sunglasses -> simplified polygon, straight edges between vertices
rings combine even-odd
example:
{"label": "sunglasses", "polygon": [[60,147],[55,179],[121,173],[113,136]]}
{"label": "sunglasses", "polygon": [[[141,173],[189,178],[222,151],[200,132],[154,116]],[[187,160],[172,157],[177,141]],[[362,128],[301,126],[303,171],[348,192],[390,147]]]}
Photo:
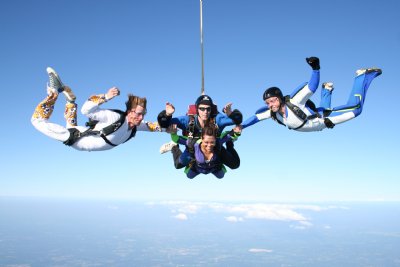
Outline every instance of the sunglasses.
{"label": "sunglasses", "polygon": [[137,115],[135,116],[143,116],[144,117],[145,116],[147,112],[145,111],[141,112],[137,112],[134,110],[131,111],[135,114]]}
{"label": "sunglasses", "polygon": [[199,107],[198,109],[201,111],[206,111],[210,112],[211,111],[211,107]]}

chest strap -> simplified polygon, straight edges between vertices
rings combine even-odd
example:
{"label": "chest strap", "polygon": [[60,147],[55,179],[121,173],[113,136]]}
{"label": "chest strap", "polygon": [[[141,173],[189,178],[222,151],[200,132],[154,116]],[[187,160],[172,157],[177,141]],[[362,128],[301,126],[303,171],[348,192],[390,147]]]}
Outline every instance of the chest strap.
{"label": "chest strap", "polygon": [[[307,121],[316,118],[321,117],[317,110],[315,105],[311,100],[307,100],[306,104],[305,106],[311,109],[314,113],[314,114],[308,116],[305,112],[296,105],[290,102],[290,96],[288,95],[284,97],[285,104],[299,119],[303,121],[301,125],[295,128],[292,128],[288,127],[289,129],[296,130],[301,128],[305,125]],[[278,119],[277,120],[276,112],[271,112],[271,117],[280,124],[286,126],[283,122]]]}

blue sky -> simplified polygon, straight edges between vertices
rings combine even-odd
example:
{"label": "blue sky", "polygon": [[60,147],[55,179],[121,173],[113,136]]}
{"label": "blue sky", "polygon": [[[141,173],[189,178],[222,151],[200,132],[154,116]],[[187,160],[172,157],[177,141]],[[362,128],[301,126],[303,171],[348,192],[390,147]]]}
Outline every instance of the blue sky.
{"label": "blue sky", "polygon": [[[400,40],[399,1],[293,1],[246,1],[204,0],[205,91],[221,106],[230,101],[248,118],[263,104],[261,96],[266,87],[278,86],[287,94],[310,77],[310,69],[303,58],[317,55],[321,60],[321,81],[335,81],[333,106],[345,103],[352,85],[356,70],[365,67],[381,67],[384,73],[372,82],[362,116],[332,129],[314,133],[292,132],[271,121],[265,121],[246,129],[236,145],[242,160],[240,169],[228,171],[224,179],[219,180],[210,175],[188,180],[181,170],[173,169],[171,154],[159,155],[158,148],[170,139],[166,133],[140,133],[128,143],[106,152],[78,152],[35,131],[29,120],[37,103],[43,99],[47,80],[46,67],[51,65],[75,92],[80,106],[90,94],[103,93],[112,86],[120,87],[121,96],[104,105],[105,108],[123,108],[128,92],[148,97],[148,113],[146,120],[154,121],[167,100],[175,104],[177,115],[183,114],[200,93],[201,81],[201,68],[198,0],[72,1],[37,1],[7,0],[1,2],[0,15],[1,34],[0,59],[2,94],[2,112],[0,196],[50,196],[80,198],[121,198],[151,200],[175,199],[181,200],[278,201],[347,201],[351,200],[382,201],[400,200],[398,165],[399,145],[396,101]],[[52,116],[52,122],[63,124],[64,101],[61,97]],[[77,121],[82,124],[87,120],[81,115]]]}

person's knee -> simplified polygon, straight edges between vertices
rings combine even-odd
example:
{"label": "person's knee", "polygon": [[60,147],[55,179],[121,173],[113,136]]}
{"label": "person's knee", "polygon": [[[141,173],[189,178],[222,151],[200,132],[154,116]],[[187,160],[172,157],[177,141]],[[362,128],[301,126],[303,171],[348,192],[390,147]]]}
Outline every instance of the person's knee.
{"label": "person's knee", "polygon": [[221,171],[222,172],[219,172],[213,173],[216,178],[220,179],[224,178],[224,175],[225,173]]}
{"label": "person's knee", "polygon": [[234,162],[230,165],[232,166],[227,166],[231,169],[236,169],[240,167],[240,161],[236,161],[238,162]]}
{"label": "person's knee", "polygon": [[186,165],[184,165],[180,162],[174,162],[174,165],[176,169],[180,169],[184,167]]}
{"label": "person's knee", "polygon": [[186,173],[187,178],[192,179],[198,175],[199,174],[195,172],[190,170],[187,174]]}

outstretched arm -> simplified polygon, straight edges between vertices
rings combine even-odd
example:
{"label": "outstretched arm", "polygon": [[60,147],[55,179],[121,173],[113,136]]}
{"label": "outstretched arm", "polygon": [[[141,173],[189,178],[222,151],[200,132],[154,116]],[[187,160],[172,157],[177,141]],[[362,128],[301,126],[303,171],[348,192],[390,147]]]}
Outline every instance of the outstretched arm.
{"label": "outstretched arm", "polygon": [[143,121],[137,126],[137,131],[141,131],[158,132],[162,132],[162,129],[157,122],[153,122]]}
{"label": "outstretched arm", "polygon": [[229,103],[223,107],[223,113],[218,113],[216,117],[216,122],[218,126],[222,129],[227,126],[234,125],[238,125],[242,123],[243,117],[241,112],[237,109],[232,110],[231,105],[232,107],[232,103]]}
{"label": "outstretched arm", "polygon": [[220,144],[222,144],[224,143],[232,140],[235,141],[241,136],[242,128],[242,126],[241,125],[237,125],[230,131],[226,131],[221,134],[220,139]]}
{"label": "outstretched arm", "polygon": [[241,124],[243,129],[255,124],[263,120],[271,118],[271,114],[270,109],[266,106],[257,110],[255,115],[254,115],[250,117]]}

